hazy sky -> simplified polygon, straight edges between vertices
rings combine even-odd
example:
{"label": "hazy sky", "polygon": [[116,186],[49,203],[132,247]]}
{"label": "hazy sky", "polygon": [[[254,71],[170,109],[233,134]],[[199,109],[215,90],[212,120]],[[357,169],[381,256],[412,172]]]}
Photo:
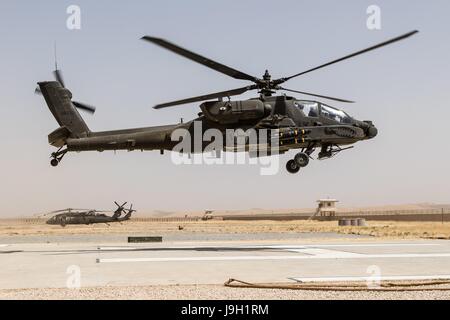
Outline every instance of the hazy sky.
{"label": "hazy sky", "polygon": [[[140,209],[178,210],[311,207],[319,197],[336,197],[346,206],[427,202],[450,202],[449,100],[450,48],[448,15],[450,11],[449,1],[270,1],[131,1],[126,4],[122,1],[2,1],[0,6],[1,52],[0,67],[0,133],[1,139],[0,185],[1,215],[27,215],[42,211],[64,207],[111,207],[113,201],[131,201]],[[64,71],[66,83],[76,99],[98,106],[95,116],[84,116],[92,131],[175,123],[182,117],[189,120],[200,111],[195,104],[159,111],[151,109],[155,103],[243,86],[246,82],[234,80],[138,39],[147,34],[162,37],[253,75],[261,76],[267,67],[275,77],[287,76],[415,29],[421,33],[397,44],[290,81],[289,88],[357,100],[355,105],[330,104],[344,109],[359,120],[373,120],[381,132],[376,139],[357,144],[355,149],[342,153],[332,160],[315,161],[298,175],[285,173],[284,164],[294,152],[282,157],[282,170],[276,176],[261,176],[258,166],[174,166],[168,154],[160,156],[158,152],[133,152],[68,154],[58,169],[50,168],[49,155],[54,149],[47,144],[47,136],[57,125],[42,98],[33,94],[37,81],[52,80],[51,72],[54,68],[53,43],[57,42],[60,68]],[[366,8],[373,3],[381,8],[382,30],[368,31]],[[79,32],[66,29],[67,7],[73,4],[80,6],[82,23]],[[252,92],[241,97],[252,97]]]}

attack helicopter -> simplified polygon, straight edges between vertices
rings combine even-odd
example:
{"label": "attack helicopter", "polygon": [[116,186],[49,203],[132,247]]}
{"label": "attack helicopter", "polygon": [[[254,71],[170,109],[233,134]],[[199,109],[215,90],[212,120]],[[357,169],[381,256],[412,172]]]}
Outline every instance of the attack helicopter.
{"label": "attack helicopter", "polygon": [[[171,139],[172,134],[175,130],[182,129],[194,133],[195,123],[201,123],[202,133],[211,128],[217,129],[224,134],[229,129],[241,129],[270,130],[271,137],[274,131],[278,139],[276,145],[265,142],[265,145],[257,145],[262,149],[268,150],[268,156],[273,149],[282,154],[292,149],[299,150],[295,157],[287,162],[286,168],[289,173],[295,174],[308,165],[313,154],[318,149],[318,160],[328,159],[345,150],[351,149],[354,143],[375,138],[379,132],[371,120],[361,121],[354,118],[342,110],[316,100],[303,100],[287,95],[275,95],[279,91],[289,92],[342,103],[354,103],[354,101],[287,88],[281,85],[290,80],[413,36],[419,31],[415,30],[343,57],[288,77],[273,79],[267,70],[261,79],[212,60],[160,38],[145,36],[142,39],[235,79],[249,81],[253,83],[239,88],[156,105],[154,109],[162,109],[202,101],[198,118],[188,122],[171,125],[100,132],[90,131],[77,109],[95,113],[95,107],[72,100],[72,94],[65,86],[61,72],[56,65],[54,73],[56,81],[39,82],[37,92],[43,95],[48,106],[60,127],[48,136],[50,144],[59,149],[51,155],[51,165],[57,167],[67,152],[134,150],[148,151],[159,150],[163,155],[165,151],[172,151],[179,142]],[[258,90],[259,96],[248,100],[232,101],[230,97],[239,95],[252,90]],[[200,149],[194,149],[191,153],[202,153],[208,145],[205,141]]]}
{"label": "attack helicopter", "polygon": [[60,210],[54,211],[46,214],[43,216],[54,215],[46,223],[50,225],[59,225],[63,227],[67,225],[84,225],[101,224],[118,223],[126,221],[131,219],[132,213],[136,212],[136,210],[133,210],[133,205],[130,205],[129,209],[125,208],[127,202],[121,205],[116,202],[115,203],[117,207],[112,216],[109,216],[103,213],[111,211],[103,211],[87,209],[75,209],[71,208]]}

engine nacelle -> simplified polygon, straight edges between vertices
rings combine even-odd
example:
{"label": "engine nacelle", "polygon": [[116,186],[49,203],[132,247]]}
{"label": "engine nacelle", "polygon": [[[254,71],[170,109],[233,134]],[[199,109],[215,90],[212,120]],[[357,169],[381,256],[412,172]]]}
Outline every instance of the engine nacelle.
{"label": "engine nacelle", "polygon": [[270,108],[266,107],[262,101],[258,100],[248,100],[246,101],[230,101],[224,102],[220,101],[210,102],[205,102],[200,106],[206,118],[211,121],[222,124],[234,124],[242,121],[255,120],[259,120],[270,114]]}

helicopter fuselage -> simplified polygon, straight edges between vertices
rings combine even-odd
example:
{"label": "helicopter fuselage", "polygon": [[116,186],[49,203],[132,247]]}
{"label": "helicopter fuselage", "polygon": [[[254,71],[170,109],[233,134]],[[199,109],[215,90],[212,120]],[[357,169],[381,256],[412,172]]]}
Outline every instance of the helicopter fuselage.
{"label": "helicopter fuselage", "polygon": [[[175,131],[181,129],[192,134],[183,138],[196,139],[195,134],[200,133],[203,144],[200,150],[192,148],[191,153],[203,152],[210,142],[206,141],[203,137],[206,131],[212,129],[217,129],[225,135],[227,130],[276,130],[279,134],[279,144],[271,147],[279,147],[282,152],[291,149],[309,148],[307,146],[321,147],[325,145],[348,145],[363,140],[374,138],[377,134],[377,130],[370,121],[360,121],[351,117],[345,112],[316,101],[300,100],[286,96],[275,96],[239,101],[220,101],[206,102],[201,105],[202,112],[198,118],[189,122],[172,125],[133,129],[99,132],[91,132],[80,138],[70,138],[65,141],[68,151],[80,152],[84,151],[151,150],[171,151],[180,141],[174,140],[172,136]],[[200,132],[195,132],[194,127],[196,123],[201,128]]]}
{"label": "helicopter fuselage", "polygon": [[62,226],[71,225],[80,225],[103,224],[121,222],[125,221],[130,220],[132,214],[134,211],[131,204],[130,209],[125,209],[126,203],[121,206],[117,204],[119,208],[114,212],[112,216],[100,213],[95,210],[85,211],[73,211],[73,209],[67,209],[56,211],[57,212],[65,212],[52,216],[46,223],[50,225],[58,225]]}

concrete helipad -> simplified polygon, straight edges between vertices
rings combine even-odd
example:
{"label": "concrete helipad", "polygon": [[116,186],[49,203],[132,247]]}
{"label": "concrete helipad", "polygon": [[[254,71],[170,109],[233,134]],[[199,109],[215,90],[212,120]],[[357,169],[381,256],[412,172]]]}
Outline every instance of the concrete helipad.
{"label": "concrete helipad", "polygon": [[45,288],[64,288],[73,284],[74,276],[79,279],[82,287],[109,286],[134,286],[178,284],[182,285],[197,284],[223,284],[229,277],[255,283],[272,282],[320,281],[357,280],[370,279],[375,276],[388,280],[401,280],[450,279],[450,242],[442,241],[391,241],[387,242],[352,240],[334,242],[307,243],[291,240],[270,243],[263,241],[258,242],[236,241],[176,242],[147,245],[131,245],[119,243],[66,243],[0,244],[0,289]]}

